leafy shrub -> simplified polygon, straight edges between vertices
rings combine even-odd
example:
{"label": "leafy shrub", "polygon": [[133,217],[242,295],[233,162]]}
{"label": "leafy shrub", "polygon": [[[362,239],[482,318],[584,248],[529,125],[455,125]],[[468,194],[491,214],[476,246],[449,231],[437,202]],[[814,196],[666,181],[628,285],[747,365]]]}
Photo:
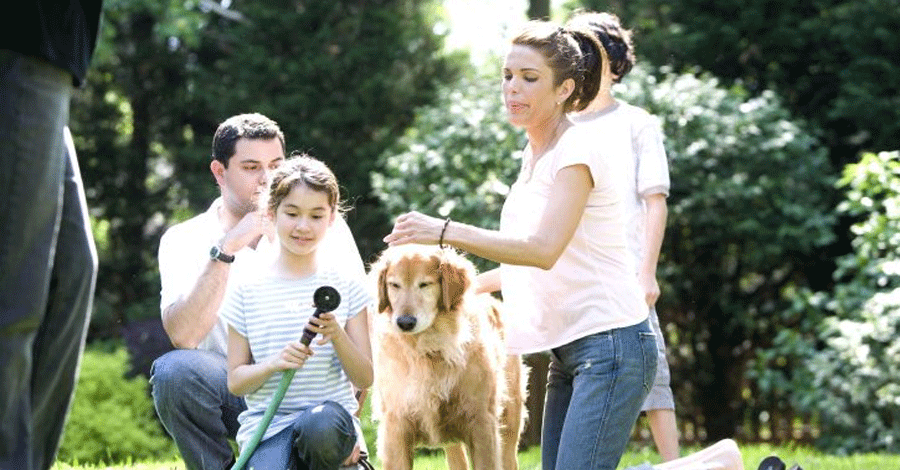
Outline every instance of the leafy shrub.
{"label": "leafy shrub", "polygon": [[[681,415],[700,416],[709,441],[735,435],[746,422],[756,427],[762,411],[789,413],[790,389],[765,389],[753,381],[752,369],[757,356],[772,347],[773,338],[796,327],[805,320],[791,309],[797,293],[829,270],[820,250],[834,241],[836,195],[826,149],[804,122],[792,118],[777,95],[766,90],[751,98],[741,87],[724,88],[717,79],[703,74],[674,74],[663,69],[658,76],[641,69],[628,76],[618,95],[660,117],[663,123],[672,181],[667,228],[660,263],[663,293],[657,306],[662,322],[666,325],[674,384],[688,384],[676,387]],[[782,369],[795,366],[779,357],[776,366]]]}
{"label": "leafy shrub", "polygon": [[836,279],[837,285],[833,293],[808,294],[807,310],[820,317],[828,315],[814,330],[816,343],[806,350],[806,368],[797,384],[798,394],[808,397],[797,404],[819,415],[821,431],[819,445],[828,450],[843,453],[866,451],[900,452],[900,341],[900,240],[900,152],[865,153],[859,162],[847,166],[839,185],[846,190],[846,198],[839,207],[841,213],[857,220],[852,227],[854,252],[840,259]]}
{"label": "leafy shrub", "polygon": [[[506,121],[497,77],[481,74],[469,74],[451,86],[441,87],[435,104],[418,110],[414,123],[394,146],[381,155],[378,166],[385,169],[372,175],[373,193],[380,198],[388,213],[395,215],[411,210],[446,217],[487,228],[498,228],[502,204],[520,166],[521,153],[526,141],[524,134]],[[483,269],[496,265],[481,259],[472,259]]]}
{"label": "leafy shrub", "polygon": [[117,463],[165,458],[170,458],[177,455],[177,451],[158,422],[152,402],[147,391],[147,381],[142,375],[129,379],[124,378],[130,367],[126,351],[119,347],[110,352],[93,347],[86,350],[82,358],[80,375],[58,457],[63,462],[98,463]]}

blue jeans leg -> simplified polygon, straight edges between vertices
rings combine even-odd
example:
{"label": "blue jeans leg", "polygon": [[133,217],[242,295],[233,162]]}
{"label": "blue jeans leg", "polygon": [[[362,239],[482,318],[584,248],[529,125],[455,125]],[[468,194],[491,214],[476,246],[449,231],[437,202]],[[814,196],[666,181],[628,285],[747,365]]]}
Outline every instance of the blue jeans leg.
{"label": "blue jeans leg", "polygon": [[247,408],[243,398],[232,395],[227,388],[227,361],[224,355],[204,350],[174,350],[163,355],[152,364],[150,381],[154,403],[158,415],[168,433],[172,436],[189,470],[209,469],[217,470],[229,468],[235,457],[227,440],[235,437],[238,429],[237,416]]}
{"label": "blue jeans leg", "polygon": [[326,401],[320,405],[310,408],[299,416],[293,427],[296,438],[294,443],[298,458],[298,469],[303,470],[337,470],[343,461],[350,455],[357,440],[356,432],[351,415],[338,403],[331,401]]}
{"label": "blue jeans leg", "polygon": [[292,425],[260,443],[248,461],[247,468],[282,470],[286,469],[309,470],[338,470],[341,464],[351,454],[357,438],[352,416],[339,404],[332,401],[326,401],[321,404],[303,410]]}
{"label": "blue jeans leg", "polygon": [[287,427],[274,435],[260,442],[247,462],[246,469],[294,470],[296,467],[296,457],[292,451],[292,445],[294,432],[291,427]]}
{"label": "blue jeans leg", "polygon": [[623,454],[643,402],[653,381],[657,358],[655,339],[647,321],[636,325],[591,335],[552,350],[544,414],[542,442],[542,464],[544,470],[565,469],[614,470]]}
{"label": "blue jeans leg", "polygon": [[89,231],[74,152],[64,144],[64,129],[68,119],[72,76],[67,72],[39,59],[0,49],[0,219],[0,417],[0,468],[48,469],[55,457],[74,386],[91,303],[96,272],[96,257]]}
{"label": "blue jeans leg", "polygon": [[67,161],[63,186],[63,208],[52,272],[46,315],[39,329],[34,345],[33,382],[33,398],[36,468],[49,468],[54,461],[63,429],[63,418],[67,414],[75,388],[78,369],[86,338],[97,272],[97,256],[88,218],[87,207],[76,156],[68,128],[66,127]]}

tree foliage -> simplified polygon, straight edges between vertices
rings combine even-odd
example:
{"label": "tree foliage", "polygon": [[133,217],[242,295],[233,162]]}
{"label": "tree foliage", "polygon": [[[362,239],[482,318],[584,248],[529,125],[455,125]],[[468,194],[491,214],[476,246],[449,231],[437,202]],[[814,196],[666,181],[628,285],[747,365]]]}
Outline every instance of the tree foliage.
{"label": "tree foliage", "polygon": [[[383,153],[379,159],[382,170],[372,174],[373,194],[380,198],[388,213],[397,216],[406,211],[415,210],[444,217],[451,216],[455,219],[487,228],[498,228],[501,206],[519,168],[522,149],[526,141],[524,134],[509,124],[502,116],[502,103],[496,76],[469,74],[458,83],[441,88],[435,104],[418,110],[415,121],[396,144]],[[484,260],[474,260],[482,270],[497,265]]]}
{"label": "tree foliage", "polygon": [[637,53],[659,66],[667,63],[677,70],[698,66],[728,82],[739,82],[754,94],[770,89],[777,92],[791,111],[825,130],[824,142],[831,151],[831,159],[837,171],[845,164],[855,161],[860,150],[895,150],[900,144],[900,64],[896,61],[894,52],[900,49],[900,39],[894,32],[900,21],[900,4],[895,0],[793,0],[774,3],[766,0],[681,1],[677,2],[600,0],[584,0],[580,3],[589,9],[612,10],[622,17],[625,25],[635,30]]}
{"label": "tree foliage", "polygon": [[288,150],[304,150],[326,161],[335,171],[351,202],[357,207],[349,221],[366,256],[381,247],[378,233],[383,233],[386,217],[370,195],[368,172],[375,168],[376,158],[412,120],[412,109],[431,101],[436,84],[456,75],[456,60],[442,54],[442,38],[432,31],[439,18],[432,0],[250,1],[236,2],[226,9],[221,3],[198,0],[113,0],[106,2],[103,35],[88,81],[73,101],[72,126],[79,152],[101,257],[93,335],[113,333],[99,331],[129,319],[158,315],[156,253],[158,238],[166,226],[204,210],[218,192],[209,172],[210,144],[217,124],[232,114],[259,111],[278,121],[286,135]]}
{"label": "tree foliage", "polygon": [[[865,153],[859,162],[846,166],[839,184],[846,196],[839,206],[841,213],[855,219],[852,227],[854,252],[839,259],[834,292],[803,292],[794,308],[807,318],[799,328],[780,334],[769,354],[761,356],[756,370],[770,387],[791,390],[791,400],[796,408],[817,419],[820,430],[818,444],[824,449],[844,453],[881,451],[900,452],[900,387],[897,382],[900,372],[900,344],[896,339],[900,333],[900,195],[900,152]],[[772,366],[780,359],[795,365],[792,369],[783,370]]]}
{"label": "tree foliage", "polygon": [[[659,316],[668,327],[667,341],[672,345],[674,383],[694,385],[677,388],[682,415],[695,415],[710,439],[733,436],[750,409],[744,394],[750,385],[744,372],[756,349],[768,347],[775,328],[798,320],[783,317],[789,289],[805,284],[804,263],[817,248],[830,242],[833,219],[827,212],[832,180],[821,168],[828,165],[825,150],[802,124],[794,121],[771,91],[752,98],[739,88],[725,88],[710,76],[664,73],[661,80],[639,67],[617,89],[617,95],[658,115],[663,120],[673,185],[669,200],[670,214],[661,262],[663,285]],[[496,79],[481,77],[442,92],[439,107],[423,109],[399,145],[384,154],[385,173],[375,176],[373,185],[389,210],[395,213],[413,208],[486,227],[495,227],[507,184],[514,180],[520,162],[515,157],[524,140],[503,121]]]}

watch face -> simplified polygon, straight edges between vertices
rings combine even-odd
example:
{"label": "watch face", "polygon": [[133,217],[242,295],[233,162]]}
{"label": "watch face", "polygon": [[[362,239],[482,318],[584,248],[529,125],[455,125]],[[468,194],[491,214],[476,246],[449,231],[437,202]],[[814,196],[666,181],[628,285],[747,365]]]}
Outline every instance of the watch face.
{"label": "watch face", "polygon": [[234,255],[228,255],[222,252],[218,246],[213,246],[210,251],[210,257],[215,260],[221,261],[227,263],[233,262],[235,258]]}

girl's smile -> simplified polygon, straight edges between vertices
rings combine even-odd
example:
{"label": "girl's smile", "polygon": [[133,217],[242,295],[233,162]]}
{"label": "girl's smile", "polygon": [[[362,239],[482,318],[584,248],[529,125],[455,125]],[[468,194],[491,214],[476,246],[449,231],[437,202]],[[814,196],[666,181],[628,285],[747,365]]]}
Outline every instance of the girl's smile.
{"label": "girl's smile", "polygon": [[276,229],[282,245],[283,255],[305,256],[313,253],[334,219],[334,211],[330,204],[326,193],[314,190],[305,185],[301,184],[293,188],[279,205],[276,214]]}

